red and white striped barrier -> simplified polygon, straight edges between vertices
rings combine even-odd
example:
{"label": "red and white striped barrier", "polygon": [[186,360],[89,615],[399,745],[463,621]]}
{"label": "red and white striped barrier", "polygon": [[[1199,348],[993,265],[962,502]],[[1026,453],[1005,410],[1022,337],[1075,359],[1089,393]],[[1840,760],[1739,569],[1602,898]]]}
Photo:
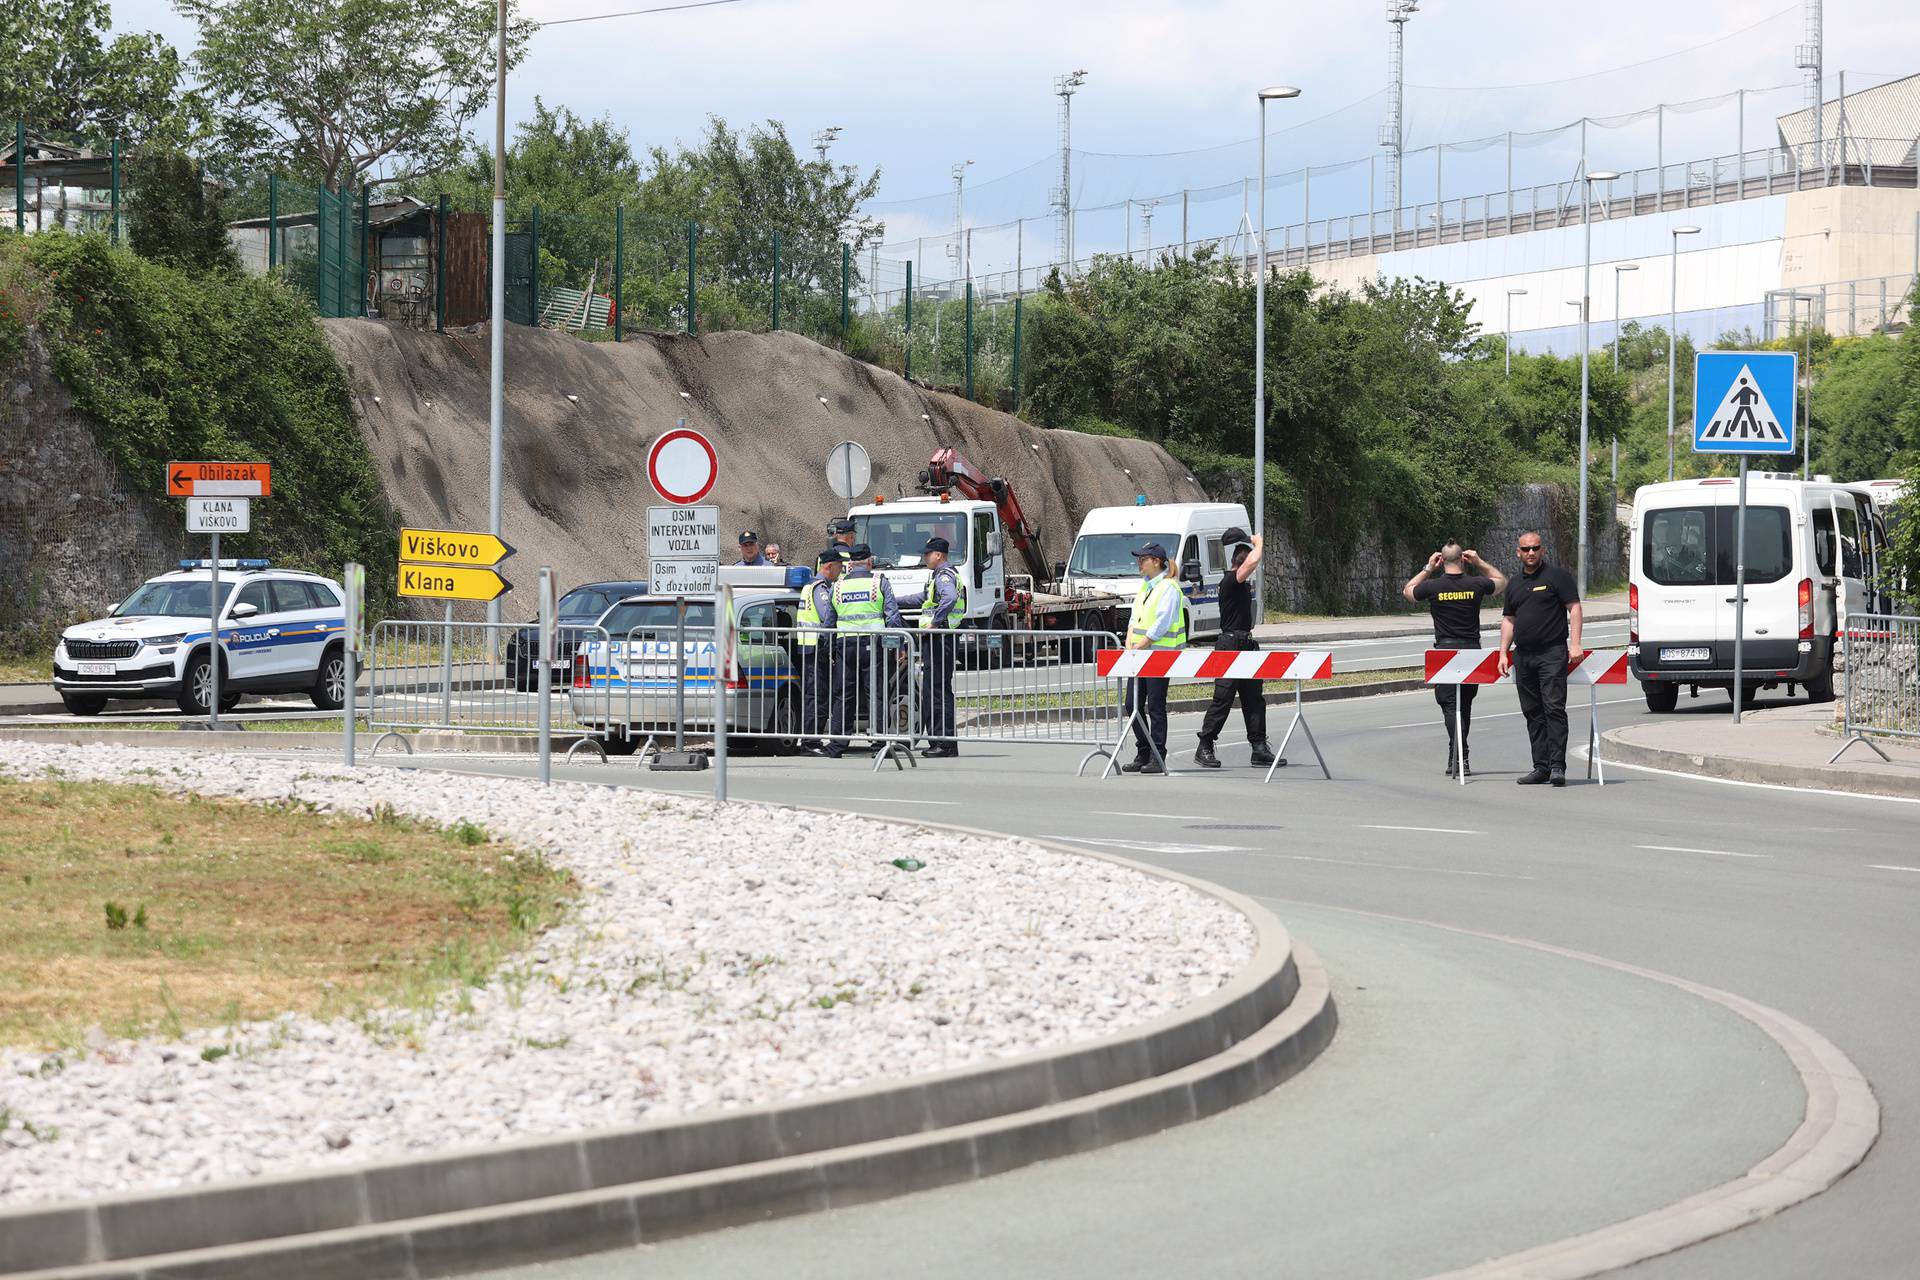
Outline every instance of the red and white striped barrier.
{"label": "red and white striped barrier", "polygon": [[[1463,684],[1486,685],[1512,682],[1511,674],[1501,677],[1498,667],[1498,649],[1428,649],[1425,654],[1425,679],[1427,684]],[[1628,656],[1624,650],[1590,651],[1576,657],[1570,656],[1568,664],[1568,683],[1580,685],[1619,685],[1628,682]]]}
{"label": "red and white striped barrier", "polygon": [[1096,671],[1101,678],[1159,678],[1189,680],[1244,679],[1305,681],[1329,679],[1333,673],[1331,651],[1246,651],[1162,648],[1138,650],[1099,650],[1096,659]]}

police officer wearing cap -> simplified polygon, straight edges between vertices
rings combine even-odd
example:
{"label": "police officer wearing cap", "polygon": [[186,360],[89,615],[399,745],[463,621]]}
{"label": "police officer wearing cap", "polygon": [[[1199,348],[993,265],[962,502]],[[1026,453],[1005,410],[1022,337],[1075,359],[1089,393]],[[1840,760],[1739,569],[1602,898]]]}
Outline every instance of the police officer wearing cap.
{"label": "police officer wearing cap", "polygon": [[[1227,529],[1221,542],[1230,550],[1230,568],[1221,581],[1219,600],[1221,629],[1214,645],[1217,651],[1256,651],[1259,647],[1251,632],[1254,624],[1252,580],[1262,560],[1263,540],[1237,527]],[[1268,741],[1264,683],[1256,679],[1216,679],[1213,696],[1199,732],[1194,762],[1204,768],[1222,767],[1213,747],[1231,712],[1236,698],[1240,702],[1242,717],[1251,749],[1251,763],[1258,768],[1276,763]]]}
{"label": "police officer wearing cap", "polygon": [[849,550],[855,543],[855,523],[851,518],[842,516],[829,521],[828,530],[831,544]]}
{"label": "police officer wearing cap", "polygon": [[758,535],[755,531],[747,530],[739,534],[738,541],[741,558],[739,563],[744,566],[764,567],[769,563],[761,553]]}
{"label": "police officer wearing cap", "polygon": [[924,592],[899,600],[903,608],[918,608],[923,671],[920,707],[922,732],[930,742],[924,754],[930,758],[950,758],[958,755],[955,731],[955,700],[953,680],[958,648],[957,632],[967,613],[966,589],[957,569],[949,563],[950,542],[944,537],[930,537],[924,547],[925,562],[931,572]]}
{"label": "police officer wearing cap", "polygon": [[824,744],[823,733],[826,727],[837,614],[833,602],[834,585],[844,567],[843,549],[835,547],[819,553],[815,578],[802,590],[799,612],[799,629],[795,638],[801,678],[800,748],[816,753]]}
{"label": "police officer wearing cap", "polygon": [[[873,553],[866,544],[853,545],[847,567],[834,584],[832,602],[836,618],[836,648],[833,671],[835,687],[831,718],[832,738],[820,754],[837,760],[849,746],[848,736],[858,716],[859,702],[872,678],[878,645],[872,634],[888,627],[901,628],[904,624],[889,582],[873,573]],[[881,706],[870,707],[870,733],[885,734],[887,718],[883,692]]]}
{"label": "police officer wearing cap", "polygon": [[[1129,650],[1176,649],[1186,646],[1188,628],[1185,597],[1169,568],[1169,555],[1164,545],[1150,541],[1134,551],[1142,581],[1132,609],[1126,643]],[[1167,745],[1167,702],[1169,679],[1137,676],[1128,685],[1126,709],[1133,722],[1136,745],[1135,759],[1121,766],[1125,773],[1163,774]]]}

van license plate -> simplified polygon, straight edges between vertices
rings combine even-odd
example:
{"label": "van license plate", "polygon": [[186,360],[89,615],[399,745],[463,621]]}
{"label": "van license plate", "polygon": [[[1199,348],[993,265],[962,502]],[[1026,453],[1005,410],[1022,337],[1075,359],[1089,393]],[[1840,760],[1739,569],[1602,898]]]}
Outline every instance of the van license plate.
{"label": "van license plate", "polygon": [[111,676],[116,674],[116,667],[114,663],[98,662],[82,662],[77,665],[80,675],[95,676]]}
{"label": "van license plate", "polygon": [[1663,647],[1660,651],[1660,657],[1663,662],[1702,662],[1710,659],[1711,653],[1708,648],[1700,647],[1674,648]]}

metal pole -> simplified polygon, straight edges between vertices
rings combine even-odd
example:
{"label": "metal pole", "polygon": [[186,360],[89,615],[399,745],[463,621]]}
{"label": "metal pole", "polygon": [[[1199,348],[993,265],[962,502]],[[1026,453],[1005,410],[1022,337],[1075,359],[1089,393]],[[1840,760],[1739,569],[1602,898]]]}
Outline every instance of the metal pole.
{"label": "metal pole", "polygon": [[1311,263],[1311,165],[1303,168],[1303,264]]}
{"label": "metal pole", "polygon": [[453,623],[454,603],[450,600],[445,603],[443,631],[443,660],[442,669],[443,691],[443,725],[451,726],[451,703]]}
{"label": "metal pole", "polygon": [[[505,189],[506,76],[507,0],[497,0],[495,119],[493,157],[491,298],[489,322],[490,352],[489,377],[489,531],[497,537],[502,534],[502,477],[504,405],[505,243],[506,200]],[[490,625],[500,622],[501,608],[498,598],[488,603],[487,616]]]}
{"label": "metal pole", "polygon": [[1741,706],[1744,694],[1744,618],[1746,577],[1745,554],[1745,534],[1747,511],[1747,455],[1741,454],[1739,459],[1738,504],[1736,527],[1736,591],[1733,699],[1733,721],[1737,726],[1741,721]]}
{"label": "metal pole", "polygon": [[1581,303],[1581,395],[1579,441],[1577,591],[1583,600],[1587,593],[1589,534],[1588,530],[1590,338],[1590,308],[1591,229],[1590,222],[1591,184],[1585,175],[1583,141],[1583,170],[1580,187],[1583,234],[1583,289]]}
{"label": "metal pole", "polygon": [[371,312],[371,282],[367,256],[370,214],[370,183],[363,180],[360,196],[360,224],[356,245],[360,265],[359,269],[361,300],[361,316],[365,316]]}
{"label": "metal pole", "polygon": [[343,582],[347,595],[346,618],[346,633],[343,645],[344,673],[345,677],[343,733],[344,761],[349,768],[355,764],[356,698],[357,693],[358,657],[364,600],[364,569],[358,563],[350,562],[344,567]]}
{"label": "metal pole", "polygon": [[270,173],[268,193],[268,264],[270,272],[279,265],[280,239],[278,224],[278,212],[279,192],[277,175]]}
{"label": "metal pole", "polygon": [[220,534],[215,532],[211,534],[210,559],[210,600],[209,604],[210,634],[209,662],[210,668],[209,730],[217,730],[220,695],[220,671],[223,653],[220,642],[219,616],[220,612],[219,568],[220,554]]}
{"label": "metal pole", "polygon": [[851,269],[851,245],[843,241],[842,251],[840,327],[842,338],[846,336],[850,327],[850,291]]}
{"label": "metal pole", "polygon": [[531,208],[529,271],[529,322],[538,327],[544,319],[540,298],[541,291],[540,286],[541,207],[536,203]]}
{"label": "metal pole", "polygon": [[[1612,371],[1617,374],[1618,370],[1618,351],[1621,327],[1620,298],[1620,283],[1622,274],[1617,265],[1613,273],[1615,282],[1615,308],[1613,318],[1613,336],[1611,356]],[[1614,493],[1614,499],[1617,503],[1619,447],[1617,430],[1610,441],[1611,449],[1610,483]]]}
{"label": "metal pole", "polygon": [[686,641],[685,628],[687,607],[685,596],[677,596],[675,600],[676,618],[676,664],[677,670],[675,712],[675,753],[685,752],[685,697],[686,675]]}
{"label": "metal pole", "polygon": [[687,335],[696,336],[698,331],[696,315],[697,223],[690,219],[687,225],[687,278],[685,327]]}
{"label": "metal pole", "polygon": [[117,245],[119,241],[120,223],[121,153],[120,140],[116,134],[111,143],[111,203],[109,237],[111,243]]}
{"label": "metal pole", "polygon": [[442,193],[438,202],[438,215],[436,219],[435,298],[436,331],[444,334],[446,315],[446,228],[451,215],[451,196]]}
{"label": "metal pole", "polygon": [[624,223],[624,204],[616,204],[615,233],[613,308],[613,331],[616,344],[623,341]]}
{"label": "metal pole", "polygon": [[1664,104],[1656,104],[1656,162],[1657,170],[1656,193],[1656,209],[1664,209],[1665,176],[1664,163]]}
{"label": "metal pole", "polygon": [[[1259,97],[1259,179],[1258,224],[1256,228],[1257,262],[1256,307],[1256,362],[1253,416],[1253,462],[1254,533],[1264,538],[1264,465],[1265,461],[1264,417],[1265,300],[1267,271],[1266,260],[1266,154],[1265,97]],[[1254,618],[1256,625],[1264,619],[1264,573],[1254,575]]]}
{"label": "metal pole", "polygon": [[1183,254],[1187,251],[1187,247],[1190,243],[1189,220],[1189,191],[1183,188],[1182,195],[1182,231],[1181,238]]}
{"label": "metal pole", "polygon": [[780,328],[780,279],[781,233],[776,229],[772,234],[773,267],[772,284],[772,308],[771,329],[777,332]]}
{"label": "metal pole", "polygon": [[1016,295],[1014,302],[1012,374],[1012,411],[1017,416],[1020,409],[1022,381],[1022,296]]}
{"label": "metal pole", "polygon": [[715,636],[717,641],[712,680],[715,701],[713,760],[716,772],[715,785],[715,799],[723,803],[728,799],[727,790],[728,736],[727,727],[727,703],[728,681],[732,673],[732,651],[733,647],[731,605],[732,589],[730,584],[722,583],[719,588],[715,604]]}
{"label": "metal pole", "polygon": [[24,117],[16,117],[15,144],[13,156],[15,173],[16,203],[16,230],[24,235],[25,225],[25,153],[26,147],[24,123]]}
{"label": "metal pole", "polygon": [[913,341],[913,291],[914,263],[909,261],[905,264],[906,270],[905,313],[905,334],[903,364],[903,378],[911,380],[911,360]]}
{"label": "metal pole", "polygon": [[1744,197],[1744,101],[1745,89],[1737,90],[1737,150],[1736,161],[1737,183],[1737,196]]}
{"label": "metal pole", "polygon": [[1508,235],[1512,235],[1513,215],[1513,166],[1512,131],[1508,130],[1506,136],[1506,155],[1505,228]]}
{"label": "metal pole", "polygon": [[1667,409],[1668,482],[1675,479],[1675,450],[1677,319],[1677,235],[1670,235],[1670,307],[1668,333],[1669,339],[1669,357]]}
{"label": "metal pole", "polygon": [[970,401],[974,395],[973,371],[974,363],[973,313],[973,284],[969,279],[964,286],[964,374],[966,396]]}
{"label": "metal pole", "polygon": [[551,745],[552,714],[551,685],[554,636],[554,599],[552,569],[544,566],[538,570],[538,620],[540,629],[538,655],[540,667],[537,678],[539,779],[542,785],[550,785],[552,760]]}
{"label": "metal pole", "polygon": [[1511,337],[1512,325],[1511,321],[1512,293],[1509,292],[1506,297],[1506,320],[1504,346],[1505,350],[1505,376],[1510,380],[1511,372]]}
{"label": "metal pole", "polygon": [[336,315],[344,319],[347,315],[347,279],[349,271],[349,247],[351,240],[351,196],[343,179],[338,199],[338,272],[336,278]]}
{"label": "metal pole", "polygon": [[[1812,439],[1811,414],[1811,361],[1810,357],[1811,337],[1815,321],[1813,310],[1814,295],[1809,295],[1807,299],[1809,306],[1809,321],[1803,332],[1803,368],[1801,373],[1803,410],[1802,415],[1804,427],[1803,438],[1803,481],[1810,479],[1810,464]],[[1824,324],[1824,313],[1821,318]]]}
{"label": "metal pole", "polygon": [[1437,143],[1435,148],[1436,154],[1436,181],[1435,210],[1436,244],[1440,243],[1444,225],[1442,192],[1444,143]]}

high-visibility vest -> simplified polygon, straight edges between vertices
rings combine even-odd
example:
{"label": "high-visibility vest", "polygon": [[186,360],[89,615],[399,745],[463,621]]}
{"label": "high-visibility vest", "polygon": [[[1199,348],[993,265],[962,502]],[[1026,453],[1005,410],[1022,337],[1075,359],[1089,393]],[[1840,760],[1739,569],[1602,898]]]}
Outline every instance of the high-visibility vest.
{"label": "high-visibility vest", "polygon": [[823,585],[832,591],[834,585],[817,577],[803,589],[799,613],[800,630],[796,638],[797,645],[806,649],[816,648],[823,634],[830,632],[832,628],[826,627],[819,612],[816,591]]}
{"label": "high-visibility vest", "polygon": [[1167,634],[1149,642],[1151,647],[1180,648],[1187,644],[1187,619],[1184,598],[1178,584],[1171,575],[1164,574],[1142,584],[1133,606],[1128,633],[1128,641],[1130,646],[1145,638],[1163,607],[1166,594],[1182,597],[1176,605],[1176,622]]}
{"label": "high-visibility vest", "polygon": [[966,614],[967,606],[966,587],[957,571],[947,565],[931,574],[928,582],[925,599],[919,616],[918,625],[921,629],[933,629],[935,625],[936,602],[935,597],[935,582],[943,574],[952,581],[955,592],[955,600],[945,622],[946,629],[954,629],[960,626]]}
{"label": "high-visibility vest", "polygon": [[841,577],[834,585],[834,601],[838,630],[842,632],[854,631],[859,632],[881,630],[885,625],[885,609],[880,578],[871,575]]}

